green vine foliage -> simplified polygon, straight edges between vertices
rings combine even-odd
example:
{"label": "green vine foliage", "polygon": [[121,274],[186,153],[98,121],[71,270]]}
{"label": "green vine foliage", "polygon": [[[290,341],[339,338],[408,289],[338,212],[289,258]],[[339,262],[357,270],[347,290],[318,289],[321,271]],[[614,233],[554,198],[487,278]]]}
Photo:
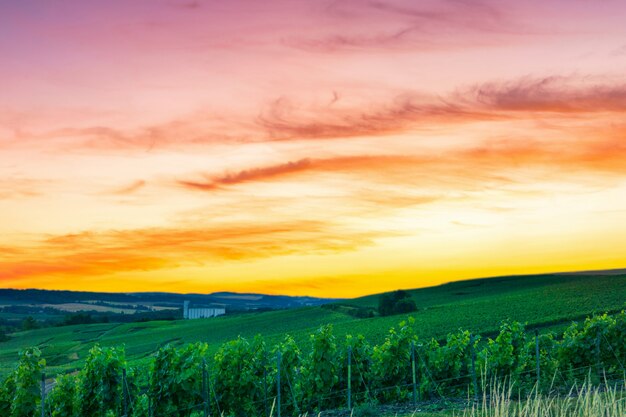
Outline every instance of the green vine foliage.
{"label": "green vine foliage", "polygon": [[77,410],[77,392],[78,380],[75,375],[67,374],[56,379],[56,383],[49,395],[48,399],[48,403],[50,407],[52,417],[78,417]]}
{"label": "green vine foliage", "polygon": [[102,417],[112,413],[119,414],[121,407],[122,379],[122,371],[125,365],[125,356],[123,348],[102,348],[97,344],[90,350],[84,367],[79,378],[79,389],[78,393],[79,415],[84,416]]}
{"label": "green vine foliage", "polygon": [[604,372],[612,373],[618,371],[624,372],[626,336],[626,313],[622,312],[614,318],[605,314],[586,319],[582,325],[574,323],[565,330],[562,341],[557,350],[559,366],[569,381],[578,380],[586,376],[588,367],[596,368],[590,375],[594,382],[602,381]]}
{"label": "green vine foliage", "polygon": [[441,392],[459,396],[467,393],[468,387],[473,389],[471,385],[472,381],[471,377],[472,373],[471,362],[473,351],[477,349],[480,338],[475,336],[473,343],[470,331],[458,331],[447,336],[446,343],[442,345],[436,340],[431,340],[425,348],[419,349],[417,358],[420,377],[420,395],[430,397],[435,394],[441,396]]}
{"label": "green vine foliage", "polygon": [[547,333],[536,336],[528,337],[526,350],[529,354],[526,357],[527,362],[524,368],[527,372],[522,375],[522,387],[528,389],[532,388],[537,379],[536,362],[537,364],[536,349],[537,342],[539,346],[539,356],[540,376],[539,387],[543,392],[551,389],[558,371],[558,361],[555,354],[558,342],[555,337],[554,333]]}
{"label": "green vine foliage", "polygon": [[266,402],[265,390],[267,386],[266,377],[269,366],[267,354],[264,343],[260,337],[256,337],[251,343],[241,337],[223,345],[216,354],[214,360],[214,367],[215,379],[214,390],[220,409],[227,410],[236,416],[262,415]]}
{"label": "green vine foliage", "polygon": [[605,356],[603,363],[610,373],[617,372],[625,372],[626,360],[626,312],[622,311],[621,313],[613,317],[612,325],[606,330],[603,341],[608,344],[602,348]]}
{"label": "green vine foliage", "polygon": [[[280,371],[281,386],[280,384],[282,404],[281,409],[285,415],[300,415],[302,408],[301,400],[302,396],[301,365],[302,352],[291,335],[287,335],[282,342],[275,346],[271,353],[272,361],[277,360],[279,352],[281,364]],[[270,395],[275,396],[277,392],[276,381],[276,377],[278,372],[277,367],[270,366],[268,384],[271,386]]]}
{"label": "green vine foliage", "polygon": [[486,347],[480,352],[479,356],[482,370],[486,379],[487,383],[498,378],[509,378],[511,383],[520,383],[522,375],[527,369],[526,367],[529,363],[531,353],[523,324],[516,322],[505,322],[501,327],[499,334],[495,339],[488,339]]}
{"label": "green vine foliage", "polygon": [[150,401],[149,397],[145,392],[135,398],[133,405],[132,416],[135,417],[152,417],[150,414]]}
{"label": "green vine foliage", "polygon": [[14,371],[2,381],[2,385],[0,387],[0,416],[11,416],[11,406],[15,392],[15,380]]}
{"label": "green vine foliage", "polygon": [[[478,391],[483,389],[496,378],[506,378],[522,391],[534,389],[537,379],[537,359],[540,370],[539,390],[552,390],[556,384],[565,389],[591,375],[597,382],[606,377],[623,377],[626,351],[626,313],[613,316],[600,315],[589,318],[580,324],[573,323],[561,334],[547,333],[536,336],[525,331],[524,325],[514,322],[503,323],[497,336],[482,341],[465,330],[449,334],[445,340],[417,341],[414,321],[410,319],[391,329],[382,343],[372,348],[363,336],[348,336],[344,341],[335,338],[331,326],[323,326],[313,334],[305,347],[300,346],[288,335],[269,350],[260,336],[250,341],[241,338],[225,343],[209,358],[207,345],[200,343],[180,347],[166,346],[156,353],[149,368],[139,372],[135,369],[128,369],[127,386],[129,412],[135,417],[166,416],[191,417],[202,416],[206,398],[213,415],[236,416],[265,416],[277,396],[278,358],[280,352],[280,394],[282,415],[293,415],[347,406],[348,352],[350,352],[352,404],[408,402],[412,397],[412,347],[415,346],[416,384],[420,399],[473,395],[472,360],[474,356]],[[59,377],[46,402],[52,417],[99,417],[120,416],[123,411],[122,371],[125,367],[124,349],[95,347],[91,349],[79,374]],[[44,364],[38,349],[28,349],[21,353],[19,364],[0,386],[0,417],[33,417],[39,415],[40,385]],[[207,365],[207,389],[203,391],[203,360]],[[540,357],[535,356],[537,343]]]}
{"label": "green vine foliage", "polygon": [[41,358],[41,352],[36,348],[29,348],[22,352],[17,368],[14,374],[15,391],[11,406],[11,417],[33,417],[39,409],[39,404],[41,396],[41,376],[45,367],[45,360]]}
{"label": "green vine foliage", "polygon": [[305,359],[302,372],[303,394],[303,407],[307,410],[319,410],[332,407],[343,402],[344,397],[337,397],[333,395],[333,391],[338,387],[340,366],[339,365],[339,353],[337,341],[332,331],[332,325],[325,325],[318,329],[310,338],[311,344],[311,352]]}
{"label": "green vine foliage", "polygon": [[191,415],[195,408],[199,408],[203,401],[202,382],[202,360],[206,358],[207,344],[202,343],[190,344],[183,348],[176,348],[170,345],[160,349],[154,359],[151,375],[149,392],[153,402],[154,415],[168,415],[184,417]]}
{"label": "green vine foliage", "polygon": [[347,371],[348,361],[348,351],[351,355],[351,377],[352,401],[356,403],[371,403],[373,399],[371,376],[372,368],[372,348],[363,335],[354,336],[348,335],[344,344],[344,348],[340,350],[339,361],[341,365],[339,386],[343,387],[347,387],[348,370]]}
{"label": "green vine foliage", "polygon": [[410,386],[412,380],[411,371],[411,346],[419,341],[413,330],[414,319],[410,317],[408,321],[402,321],[399,325],[399,329],[391,328],[383,344],[378,346],[374,347],[372,355],[373,369],[372,373],[373,387],[377,399],[382,402],[396,402],[405,401],[409,398]]}

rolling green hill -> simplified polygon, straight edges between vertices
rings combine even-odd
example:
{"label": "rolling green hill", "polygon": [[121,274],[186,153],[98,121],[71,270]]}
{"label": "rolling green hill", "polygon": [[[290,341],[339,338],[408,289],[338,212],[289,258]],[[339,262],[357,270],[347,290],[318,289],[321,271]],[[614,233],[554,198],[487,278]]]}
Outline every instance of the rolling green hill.
{"label": "rolling green hill", "polygon": [[[56,327],[15,333],[9,341],[0,343],[0,375],[13,367],[19,350],[28,346],[39,346],[48,362],[48,373],[73,369],[81,365],[88,349],[96,343],[106,346],[125,344],[128,359],[135,364],[145,362],[158,347],[168,343],[179,344],[197,341],[207,342],[213,350],[223,342],[240,336],[251,337],[262,334],[270,344],[290,333],[306,349],[308,335],[321,325],[332,322],[337,336],[362,333],[373,343],[381,342],[389,329],[408,315],[360,319],[351,315],[357,307],[375,309],[379,295],[372,295],[327,306],[242,314],[199,320],[156,321],[141,323],[115,323]],[[490,278],[456,282],[439,286],[408,291],[420,310],[409,315],[415,317],[417,334],[424,338],[439,338],[460,328],[483,334],[493,333],[503,320],[515,320],[528,323],[529,327],[546,328],[565,324],[599,312],[615,312],[626,308],[626,273],[579,273]]]}

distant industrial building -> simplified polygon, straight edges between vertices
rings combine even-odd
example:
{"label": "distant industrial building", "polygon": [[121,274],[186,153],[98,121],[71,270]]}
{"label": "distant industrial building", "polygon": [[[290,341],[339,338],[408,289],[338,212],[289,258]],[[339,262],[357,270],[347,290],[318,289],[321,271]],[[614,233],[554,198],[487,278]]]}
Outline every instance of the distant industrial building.
{"label": "distant industrial building", "polygon": [[190,301],[184,301],[184,319],[195,319],[215,317],[221,315],[225,315],[225,308],[203,307],[189,307]]}

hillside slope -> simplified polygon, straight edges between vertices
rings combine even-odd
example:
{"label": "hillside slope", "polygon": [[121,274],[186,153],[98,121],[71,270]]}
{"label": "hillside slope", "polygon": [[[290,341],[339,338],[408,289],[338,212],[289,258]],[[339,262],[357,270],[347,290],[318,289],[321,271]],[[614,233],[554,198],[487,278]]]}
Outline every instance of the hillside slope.
{"label": "hillside slope", "polygon": [[[241,336],[250,337],[261,333],[270,345],[290,333],[306,350],[309,334],[322,324],[333,323],[336,336],[342,337],[347,334],[364,334],[373,344],[382,341],[390,328],[407,315],[358,319],[348,313],[356,306],[375,308],[379,294],[338,303],[331,307],[309,307],[297,309],[235,315],[211,319],[184,321],[159,321],[140,323],[83,325],[35,330],[13,334],[11,340],[0,344],[0,373],[4,373],[13,366],[19,350],[28,346],[39,346],[51,366],[49,372],[74,368],[80,364],[88,349],[96,343],[107,346],[124,344],[130,362],[144,362],[158,347],[167,343],[180,344],[197,341],[208,342],[212,350],[217,349],[222,342]],[[409,315],[416,319],[416,332],[423,338],[439,338],[460,328],[483,334],[494,332],[503,320],[515,320],[528,323],[530,327],[547,327],[561,324],[600,312],[613,312],[626,308],[626,274],[559,274],[493,278],[464,281],[410,291],[420,310]]]}
{"label": "hillside slope", "polygon": [[52,307],[68,304],[83,305],[83,311],[93,309],[96,303],[113,306],[119,304],[126,305],[130,308],[134,305],[140,305],[150,307],[158,306],[165,307],[181,308],[184,301],[189,300],[192,304],[211,305],[217,305],[236,310],[243,310],[263,308],[289,308],[321,305],[337,300],[322,298],[299,296],[269,295],[265,294],[221,292],[206,294],[189,293],[185,294],[161,292],[119,293],[26,289],[0,289],[0,306],[17,305],[43,306]]}

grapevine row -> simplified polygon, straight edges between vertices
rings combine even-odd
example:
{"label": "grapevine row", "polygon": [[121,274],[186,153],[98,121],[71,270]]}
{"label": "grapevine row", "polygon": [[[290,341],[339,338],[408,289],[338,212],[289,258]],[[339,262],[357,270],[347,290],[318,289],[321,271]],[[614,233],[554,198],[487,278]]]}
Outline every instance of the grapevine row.
{"label": "grapevine row", "polygon": [[[623,375],[626,361],[626,312],[613,316],[599,315],[571,325],[562,334],[548,333],[539,335],[527,332],[522,324],[515,322],[502,324],[499,335],[485,340],[466,331],[451,332],[443,342],[434,339],[422,341],[415,335],[415,322],[410,318],[390,330],[383,343],[372,347],[363,336],[348,336],[342,341],[333,335],[331,325],[323,326],[311,336],[310,348],[304,352],[290,335],[277,345],[268,346],[259,335],[251,340],[240,338],[224,343],[214,355],[209,355],[207,343],[190,344],[181,348],[166,346],[156,352],[147,371],[127,366],[123,347],[92,347],[81,372],[59,376],[43,405],[44,414],[51,417],[69,417],[88,416],[107,417],[202,416],[209,413],[230,416],[266,416],[270,407],[279,407],[283,416],[344,407],[348,404],[376,403],[381,404],[477,395],[492,380],[505,377],[521,389],[530,389],[536,384],[542,390],[567,387],[585,378],[597,382],[609,375]],[[0,416],[32,417],[41,415],[41,377],[46,363],[37,348],[31,348],[21,352],[18,366],[3,382],[0,391]]]}

